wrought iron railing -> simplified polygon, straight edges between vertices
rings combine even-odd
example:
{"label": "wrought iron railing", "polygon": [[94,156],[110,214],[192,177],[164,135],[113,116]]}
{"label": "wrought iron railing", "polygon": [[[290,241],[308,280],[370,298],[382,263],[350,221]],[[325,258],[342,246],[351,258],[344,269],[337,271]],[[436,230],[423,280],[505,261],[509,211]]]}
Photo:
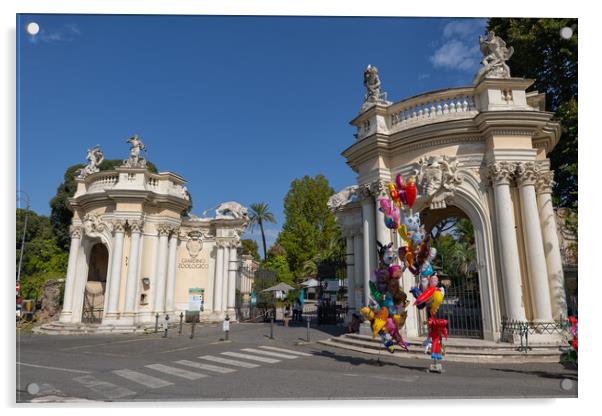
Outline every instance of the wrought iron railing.
{"label": "wrought iron railing", "polygon": [[542,322],[538,322],[514,320],[510,320],[504,317],[501,322],[501,340],[504,342],[513,342],[515,334],[520,337],[520,346],[516,349],[527,353],[531,348],[529,345],[529,335],[538,334],[559,334],[568,341],[571,337],[571,323],[567,320],[563,319],[556,321]]}

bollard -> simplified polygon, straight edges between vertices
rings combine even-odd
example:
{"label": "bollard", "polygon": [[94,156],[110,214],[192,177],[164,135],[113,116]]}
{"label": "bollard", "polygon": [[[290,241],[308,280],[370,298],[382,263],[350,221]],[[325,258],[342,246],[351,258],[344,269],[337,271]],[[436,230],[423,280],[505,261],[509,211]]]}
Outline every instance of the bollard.
{"label": "bollard", "polygon": [[168,327],[169,315],[166,314],[165,316],[164,329],[164,333],[163,338],[167,338],[168,334]]}
{"label": "bollard", "polygon": [[271,321],[270,330],[270,339],[274,339],[273,332],[274,334],[274,319],[272,316],[270,320]]}
{"label": "bollard", "polygon": [[229,321],[230,319],[228,314],[227,313],[224,321],[223,324],[223,330],[225,333],[225,341],[228,341],[229,339]]}
{"label": "bollard", "polygon": [[310,340],[310,319],[308,316],[307,323],[307,341],[309,344]]}
{"label": "bollard", "polygon": [[196,321],[196,317],[193,317],[193,319],[191,329],[190,339],[193,339],[195,330]]}
{"label": "bollard", "polygon": [[157,312],[155,318],[156,318],[155,325],[155,333],[159,332],[158,331],[158,325],[159,315]]}
{"label": "bollard", "polygon": [[184,315],[182,311],[180,314],[180,318],[179,329],[178,334],[180,335],[182,334],[183,318]]}

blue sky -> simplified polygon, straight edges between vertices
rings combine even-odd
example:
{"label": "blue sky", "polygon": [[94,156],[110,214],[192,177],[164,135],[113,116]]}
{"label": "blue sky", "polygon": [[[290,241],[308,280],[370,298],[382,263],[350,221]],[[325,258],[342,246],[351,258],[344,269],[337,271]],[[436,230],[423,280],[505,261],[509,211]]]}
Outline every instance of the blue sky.
{"label": "blue sky", "polygon": [[[40,214],[50,214],[49,201],[62,181],[65,168],[73,164],[85,162],[86,149],[99,143],[107,159],[125,159],[128,155],[127,137],[138,133],[148,147],[147,157],[162,171],[174,171],[187,179],[197,215],[223,201],[236,200],[245,205],[260,201],[268,202],[279,223],[267,228],[268,243],[272,243],[283,223],[282,201],[293,179],[307,175],[325,174],[335,191],[355,182],[355,175],[339,153],[353,143],[354,130],[348,122],[356,116],[363,99],[363,71],[369,63],[378,67],[383,89],[391,102],[434,89],[470,84],[479,64],[478,36],[484,31],[487,19],[182,16],[50,15],[17,15],[17,104],[17,188],[29,193],[32,208]],[[41,28],[35,38],[25,32],[25,26],[34,20]],[[259,239],[258,230],[250,236]]]}

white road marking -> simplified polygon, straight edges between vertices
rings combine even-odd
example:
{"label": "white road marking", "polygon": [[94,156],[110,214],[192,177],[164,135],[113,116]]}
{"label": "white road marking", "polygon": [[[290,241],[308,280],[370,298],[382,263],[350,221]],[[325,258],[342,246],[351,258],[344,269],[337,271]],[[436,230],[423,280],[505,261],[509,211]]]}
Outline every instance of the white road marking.
{"label": "white road marking", "polygon": [[169,385],[173,385],[173,383],[151,376],[135,371],[127,369],[113,370],[112,373],[131,381],[145,386],[151,388],[159,388],[164,387]]}
{"label": "white road marking", "polygon": [[200,369],[205,370],[216,372],[224,374],[238,371],[233,369],[222,367],[216,366],[208,364],[200,363],[187,360],[180,360],[178,361],[174,361],[174,363]]}
{"label": "white road marking", "polygon": [[280,362],[280,360],[264,357],[255,356],[247,354],[243,354],[234,352],[223,352],[220,354],[231,356],[236,358],[240,358],[252,360],[261,362],[270,363],[276,363]]}
{"label": "white road marking", "polygon": [[91,374],[91,372],[89,371],[78,370],[72,369],[60,368],[47,366],[31,364],[19,362],[15,364],[19,365],[31,367],[48,369],[60,371],[70,372],[84,374]]}
{"label": "white road marking", "polygon": [[264,355],[280,358],[289,359],[295,359],[300,357],[298,356],[297,356],[286,354],[269,351],[262,350],[251,348],[245,348],[241,350],[243,351]]}
{"label": "white road marking", "polygon": [[73,380],[98,393],[110,399],[117,399],[137,394],[135,392],[124,387],[121,387],[111,383],[97,379],[92,376],[88,375],[74,378]]}
{"label": "white road marking", "polygon": [[204,355],[206,356],[201,356],[197,358],[220,363],[230,365],[247,368],[253,368],[260,367],[260,365],[230,359],[208,355]]}
{"label": "white road marking", "polygon": [[260,346],[260,348],[289,353],[298,355],[303,356],[310,356],[308,357],[314,356],[311,354],[299,351],[269,346]]}
{"label": "white road marking", "polygon": [[151,364],[144,367],[146,367],[161,372],[179,377],[185,378],[189,380],[196,380],[204,377],[208,377],[207,375],[186,370],[168,366],[161,364]]}

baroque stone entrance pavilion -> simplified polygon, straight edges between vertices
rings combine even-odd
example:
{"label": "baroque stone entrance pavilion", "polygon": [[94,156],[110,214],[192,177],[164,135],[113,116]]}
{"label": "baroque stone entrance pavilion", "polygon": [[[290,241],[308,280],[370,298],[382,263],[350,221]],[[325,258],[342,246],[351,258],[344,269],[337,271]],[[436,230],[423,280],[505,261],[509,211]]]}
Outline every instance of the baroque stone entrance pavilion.
{"label": "baroque stone entrance pavilion", "polygon": [[128,141],[131,145],[130,156],[120,167],[110,171],[99,171],[98,166],[104,158],[98,146],[88,151],[89,163],[76,179],[77,190],[69,202],[73,213],[70,249],[63,307],[59,323],[64,326],[95,323],[108,330],[129,330],[155,323],[155,314],[169,314],[173,322],[182,311],[200,311],[201,320],[222,320],[226,314],[235,319],[235,288],[239,279],[239,257],[240,237],[247,225],[247,209],[235,202],[227,202],[217,207],[215,217],[201,218],[184,213],[190,207],[190,198],[183,178],[171,172],[151,173],[140,153],[145,144],[136,135]]}
{"label": "baroque stone entrance pavilion", "polygon": [[[462,215],[469,218],[474,226],[483,338],[494,341],[500,340],[502,319],[536,322],[550,322],[566,315],[564,280],[555,216],[551,196],[554,175],[548,156],[560,139],[560,126],[545,109],[545,95],[528,89],[534,80],[512,77],[505,62],[513,52],[491,32],[486,39],[481,39],[481,49],[484,54],[483,65],[472,86],[434,91],[395,102],[388,101],[381,89],[377,69],[370,65],[363,76],[367,94],[359,114],[350,122],[357,130],[354,143],[341,153],[357,175],[357,184],[346,188],[332,197],[329,203],[343,229],[347,244],[349,302],[351,309],[357,309],[369,299],[368,283],[377,263],[376,242],[399,244],[398,236],[385,227],[382,213],[377,209],[378,198],[386,196],[386,185],[400,172],[405,178],[415,175],[421,192],[413,209],[421,214],[428,231],[440,220],[453,215]],[[415,308],[409,308],[406,328],[408,337],[417,336],[419,323]],[[405,291],[417,284],[409,272],[402,277]]]}

